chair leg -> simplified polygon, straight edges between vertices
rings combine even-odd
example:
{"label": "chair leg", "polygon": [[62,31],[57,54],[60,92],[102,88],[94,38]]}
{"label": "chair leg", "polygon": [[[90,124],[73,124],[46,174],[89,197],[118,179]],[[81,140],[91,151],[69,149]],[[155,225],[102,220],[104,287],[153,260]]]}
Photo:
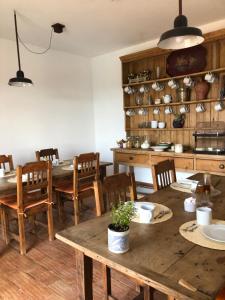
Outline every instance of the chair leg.
{"label": "chair leg", "polygon": [[49,241],[53,241],[54,240],[54,236],[53,221],[52,207],[51,203],[50,205],[48,205],[47,215],[48,223],[48,227]]}
{"label": "chair leg", "polygon": [[64,208],[63,201],[61,199],[61,193],[56,191],[56,200],[58,211],[58,215],[60,223],[63,223],[65,218],[64,213]]}
{"label": "chair leg", "polygon": [[25,232],[25,221],[24,214],[22,213],[18,213],[18,219],[19,235],[20,250],[20,254],[22,255],[26,254],[26,249]]}
{"label": "chair leg", "polygon": [[111,296],[111,272],[110,267],[109,269],[106,265],[102,264],[103,278],[103,282],[104,298],[106,300],[108,300],[109,297],[107,296]]}
{"label": "chair leg", "polygon": [[76,198],[75,196],[73,200],[74,204],[74,215],[75,225],[79,224],[79,207],[78,196],[76,196]]}
{"label": "chair leg", "polygon": [[8,245],[10,241],[8,231],[9,233],[9,229],[8,216],[4,209],[0,209],[1,221],[2,228],[2,232],[3,240],[5,241],[6,245]]}

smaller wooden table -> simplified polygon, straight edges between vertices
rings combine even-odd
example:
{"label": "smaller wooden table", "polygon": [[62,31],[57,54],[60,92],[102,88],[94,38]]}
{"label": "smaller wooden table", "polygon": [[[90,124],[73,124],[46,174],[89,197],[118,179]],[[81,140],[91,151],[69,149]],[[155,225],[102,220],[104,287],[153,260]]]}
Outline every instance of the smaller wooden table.
{"label": "smaller wooden table", "polygon": [[[14,175],[1,178],[0,179],[0,196],[2,196],[14,193],[16,192],[16,183],[8,182],[8,179],[11,177],[15,177],[15,173]],[[68,177],[71,177],[73,173],[73,170],[63,170],[63,167],[66,165],[60,165],[58,166],[54,166],[52,171],[53,185],[55,184],[53,183],[59,179],[60,179]],[[106,170],[107,166],[109,166],[113,164],[110,162],[100,162],[100,178],[103,179],[106,175]],[[73,163],[73,161],[71,160],[65,160],[66,164],[69,165]]]}

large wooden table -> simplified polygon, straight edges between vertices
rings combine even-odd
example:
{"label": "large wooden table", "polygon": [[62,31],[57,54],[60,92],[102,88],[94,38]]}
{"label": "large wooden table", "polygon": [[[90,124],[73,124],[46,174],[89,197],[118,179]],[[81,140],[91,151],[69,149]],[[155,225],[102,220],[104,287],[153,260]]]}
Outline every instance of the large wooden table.
{"label": "large wooden table", "polygon": [[[62,164],[61,164],[58,166],[54,166],[52,171],[53,183],[54,186],[54,182],[63,178],[71,177],[73,173],[73,171],[71,170],[63,170],[63,168],[67,166],[72,164],[72,160],[67,160]],[[6,177],[0,178],[0,196],[2,196],[16,192],[16,183],[8,182],[8,179],[11,177],[15,177],[15,174],[12,174],[12,176],[8,176]],[[100,177],[103,178],[106,176],[106,167],[112,165],[112,163],[108,162],[100,162]]]}
{"label": "large wooden table", "polygon": [[[144,284],[152,287],[168,295],[173,299],[186,299],[205,300],[214,299],[219,290],[225,285],[225,252],[203,248],[188,241],[179,234],[179,229],[180,225],[188,221],[195,219],[195,213],[190,213],[184,212],[183,206],[183,202],[187,194],[172,189],[169,187],[148,196],[148,200],[154,202],[162,203],[172,209],[174,216],[169,220],[165,222],[151,225],[132,223],[130,227],[130,250],[124,254],[114,254],[109,252],[107,246],[107,227],[110,222],[110,218],[108,214],[88,221],[67,229],[56,234],[56,238],[62,241],[76,249],[77,255],[77,271],[79,275],[77,279],[77,288],[78,294],[76,299],[92,299],[92,261],[95,260],[109,267],[128,275]],[[222,194],[213,200],[214,204],[213,213],[213,218],[225,219],[225,178],[214,175],[213,180],[217,181],[217,188],[221,190]],[[178,280],[183,279],[198,289],[195,293],[179,285]],[[198,174],[192,177],[197,178],[202,175]]]}

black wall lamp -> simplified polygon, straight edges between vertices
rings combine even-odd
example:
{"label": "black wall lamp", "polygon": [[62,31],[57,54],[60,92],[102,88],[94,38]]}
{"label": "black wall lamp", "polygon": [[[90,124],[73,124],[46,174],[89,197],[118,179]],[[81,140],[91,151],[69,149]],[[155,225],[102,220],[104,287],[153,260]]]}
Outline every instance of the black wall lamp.
{"label": "black wall lamp", "polygon": [[17,23],[17,18],[16,11],[14,11],[14,19],[15,27],[16,41],[17,51],[18,65],[19,69],[16,74],[16,77],[10,79],[8,83],[10,86],[23,87],[32,86],[33,84],[32,80],[24,76],[24,72],[21,69],[20,53],[19,44],[19,40],[23,46],[29,51],[36,54],[43,54],[47,52],[50,48],[51,46],[52,34],[53,30],[55,33],[62,33],[65,26],[59,23],[54,24],[51,26],[52,28],[49,45],[47,49],[41,52],[36,52],[29,49],[24,43],[21,39],[18,34]]}
{"label": "black wall lamp", "polygon": [[186,16],[182,15],[182,0],[179,0],[179,15],[175,18],[174,23],[174,28],[170,30],[165,32],[162,34],[158,43],[158,47],[160,48],[167,49],[181,49],[190,47],[195,46],[202,43],[204,40],[204,38],[200,29],[195,27],[189,27],[188,25],[188,21]]}

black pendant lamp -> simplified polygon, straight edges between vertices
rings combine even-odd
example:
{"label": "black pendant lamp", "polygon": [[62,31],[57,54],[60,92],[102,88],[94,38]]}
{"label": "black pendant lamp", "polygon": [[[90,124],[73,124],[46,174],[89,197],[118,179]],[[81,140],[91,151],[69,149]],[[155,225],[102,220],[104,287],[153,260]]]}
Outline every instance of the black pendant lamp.
{"label": "black pendant lamp", "polygon": [[182,15],[182,0],[179,0],[179,15],[175,18],[174,23],[174,28],[171,30],[167,31],[162,34],[158,43],[158,47],[164,49],[180,49],[187,48],[201,44],[204,40],[204,38],[201,30],[195,27],[189,27],[188,25],[188,21],[186,16]]}
{"label": "black pendant lamp", "polygon": [[16,74],[16,77],[10,79],[8,83],[10,86],[23,87],[29,86],[33,85],[33,82],[29,79],[25,77],[24,78],[24,73],[21,69],[20,57],[19,46],[18,36],[17,25],[17,20],[16,13],[14,10],[14,14],[15,30],[16,37],[17,51],[18,63],[19,69]]}

